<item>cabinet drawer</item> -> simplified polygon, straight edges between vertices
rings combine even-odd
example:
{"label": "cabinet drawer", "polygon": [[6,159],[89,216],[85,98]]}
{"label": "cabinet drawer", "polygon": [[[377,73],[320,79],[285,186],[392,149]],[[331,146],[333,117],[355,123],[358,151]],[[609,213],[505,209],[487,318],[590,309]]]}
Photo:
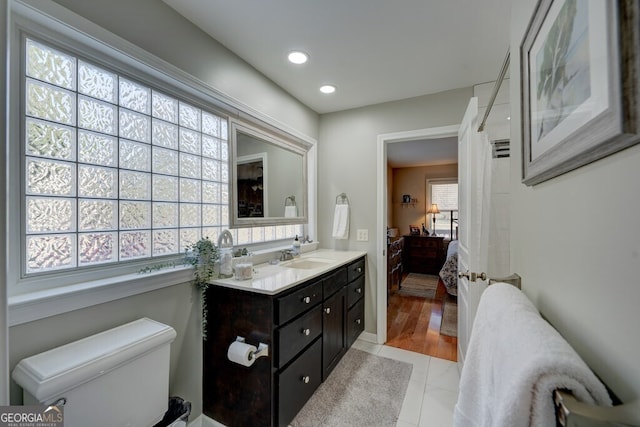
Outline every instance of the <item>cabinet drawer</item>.
{"label": "cabinet drawer", "polygon": [[411,252],[410,256],[413,257],[432,258],[436,258],[438,255],[438,251],[435,249],[421,248],[417,248]]}
{"label": "cabinet drawer", "polygon": [[365,277],[362,276],[356,280],[348,285],[347,294],[347,306],[350,307],[364,296]]}
{"label": "cabinet drawer", "polygon": [[277,424],[280,426],[286,426],[290,423],[321,383],[321,339],[318,339],[312,346],[303,353],[289,366],[278,375],[278,389],[277,393],[278,399],[277,405],[278,411],[278,417]]}
{"label": "cabinet drawer", "polygon": [[274,314],[275,318],[274,320],[276,325],[283,324],[292,319],[306,310],[322,301],[322,281],[318,281],[306,286],[303,288],[283,297],[277,299],[275,304],[276,308]]}
{"label": "cabinet drawer", "polygon": [[323,279],[323,285],[324,299],[330,296],[344,286],[347,282],[347,268],[341,268],[329,276]]}
{"label": "cabinet drawer", "polygon": [[440,243],[440,241],[439,240],[425,239],[420,239],[422,240],[418,240],[418,245],[416,246],[427,248],[435,248],[439,247]]}
{"label": "cabinet drawer", "polygon": [[322,307],[319,305],[311,310],[300,318],[281,328],[277,332],[277,345],[278,351],[277,356],[277,367],[279,368],[287,363],[299,352],[321,334],[322,330]]}
{"label": "cabinet drawer", "polygon": [[357,338],[364,329],[364,300],[361,300],[348,310],[347,317],[347,348],[351,347]]}
{"label": "cabinet drawer", "polygon": [[363,258],[351,264],[347,267],[348,275],[348,281],[350,282],[362,275],[364,274],[365,268],[365,262],[364,258]]}

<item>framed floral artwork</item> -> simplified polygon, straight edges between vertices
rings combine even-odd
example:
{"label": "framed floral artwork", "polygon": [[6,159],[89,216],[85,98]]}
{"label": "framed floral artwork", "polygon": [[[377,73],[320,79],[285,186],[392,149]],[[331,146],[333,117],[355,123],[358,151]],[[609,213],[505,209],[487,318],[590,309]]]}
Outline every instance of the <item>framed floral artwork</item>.
{"label": "framed floral artwork", "polygon": [[640,67],[638,63],[639,33],[638,0],[603,1],[599,0],[539,0],[521,45],[520,53],[521,65],[523,182],[528,185],[535,185],[623,149],[640,141],[639,84]]}

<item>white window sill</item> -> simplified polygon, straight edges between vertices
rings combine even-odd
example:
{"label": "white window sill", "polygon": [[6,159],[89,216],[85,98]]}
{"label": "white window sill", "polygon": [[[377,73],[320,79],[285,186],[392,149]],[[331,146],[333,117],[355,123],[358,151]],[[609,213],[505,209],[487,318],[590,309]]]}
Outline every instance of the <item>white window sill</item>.
{"label": "white window sill", "polygon": [[193,269],[189,266],[179,266],[174,268],[147,273],[138,273],[125,275],[107,279],[60,287],[8,297],[8,307],[9,327],[45,318],[147,292],[191,281],[193,277]]}
{"label": "white window sill", "polygon": [[[13,326],[42,319],[80,309],[132,296],[151,291],[193,281],[193,270],[191,266],[185,265],[180,265],[172,268],[168,268],[148,273],[136,273],[121,275],[99,280],[88,281],[77,284],[57,287],[9,296],[8,301],[8,308],[9,326]],[[254,264],[267,262],[282,249],[290,249],[288,245],[252,251]],[[301,252],[306,253],[317,249],[319,242],[301,244]]]}

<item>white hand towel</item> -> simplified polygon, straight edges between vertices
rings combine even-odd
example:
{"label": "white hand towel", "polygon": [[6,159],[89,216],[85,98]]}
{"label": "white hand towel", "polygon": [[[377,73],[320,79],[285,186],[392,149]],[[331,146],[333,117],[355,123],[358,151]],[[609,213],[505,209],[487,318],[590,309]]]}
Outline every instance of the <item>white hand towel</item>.
{"label": "white hand towel", "polygon": [[297,217],[297,207],[292,205],[293,206],[285,206],[285,214],[284,216],[288,218],[295,217]]}
{"label": "white hand towel", "polygon": [[479,304],[460,381],[460,391],[454,413],[454,427],[484,426],[489,427],[536,426],[554,426],[555,422],[552,391],[557,388],[568,388],[578,400],[589,404],[612,405],[604,386],[565,339],[542,318],[537,310],[524,294],[514,286],[504,283],[490,285],[484,292]]}
{"label": "white hand towel", "polygon": [[335,207],[333,229],[333,238],[338,239],[348,239],[349,229],[349,204],[337,204]]}

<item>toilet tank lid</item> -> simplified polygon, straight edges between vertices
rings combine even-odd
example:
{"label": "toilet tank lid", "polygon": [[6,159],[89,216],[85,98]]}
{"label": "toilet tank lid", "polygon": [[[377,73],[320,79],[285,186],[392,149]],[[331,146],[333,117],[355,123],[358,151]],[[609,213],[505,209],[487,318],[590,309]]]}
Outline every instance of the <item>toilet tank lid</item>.
{"label": "toilet tank lid", "polygon": [[147,318],[142,318],[137,320],[21,360],[14,369],[12,375],[13,379],[41,403],[59,397],[59,394],[102,375],[126,363],[174,340],[177,334],[172,327]]}

